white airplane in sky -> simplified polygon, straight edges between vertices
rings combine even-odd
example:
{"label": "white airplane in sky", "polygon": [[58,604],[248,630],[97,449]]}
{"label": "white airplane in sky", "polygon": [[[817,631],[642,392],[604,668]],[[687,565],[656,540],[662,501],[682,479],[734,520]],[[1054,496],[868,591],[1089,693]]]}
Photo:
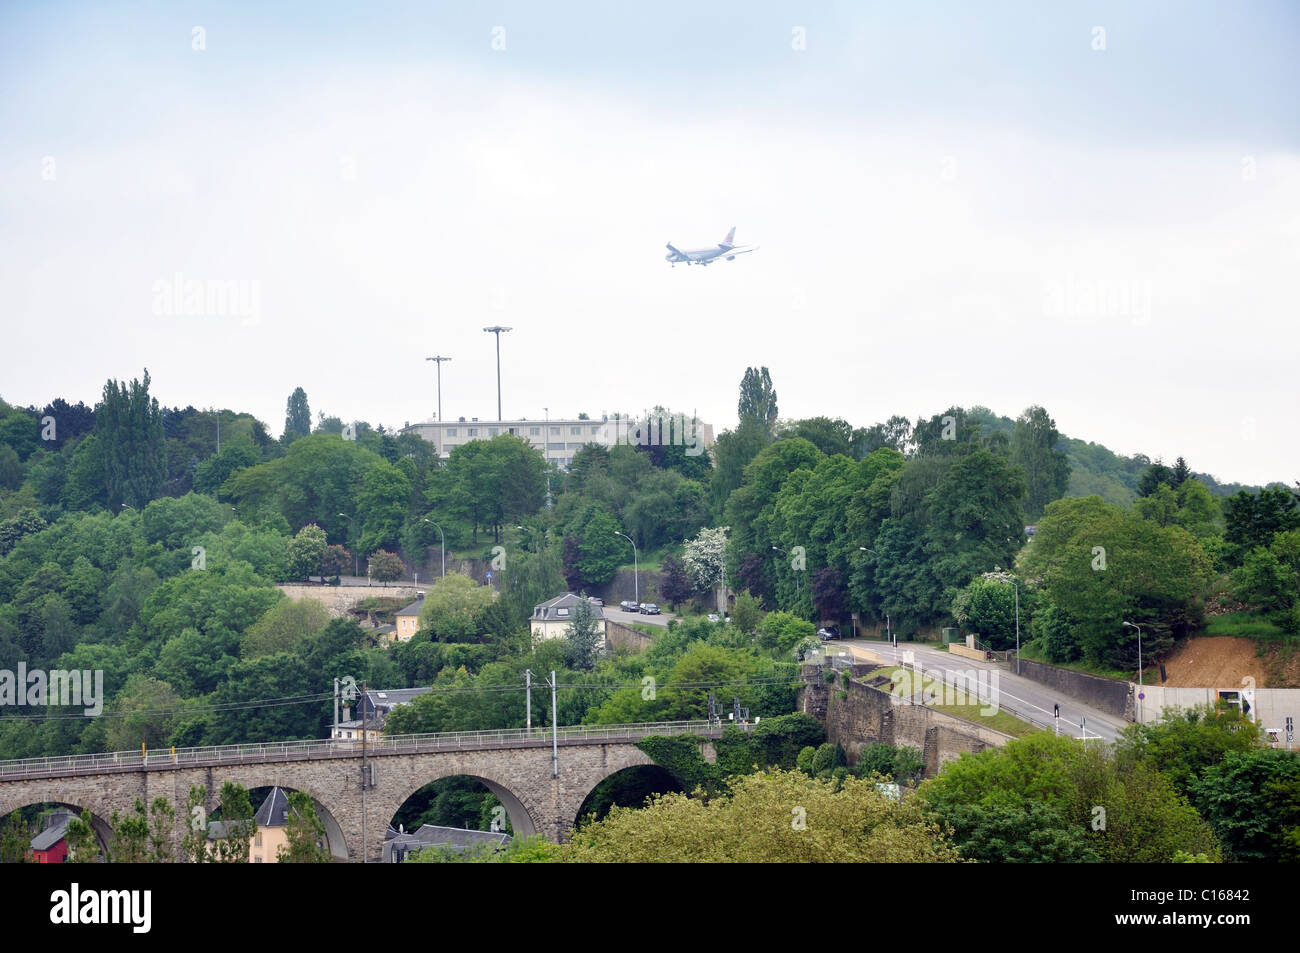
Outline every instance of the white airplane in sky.
{"label": "white airplane in sky", "polygon": [[733,260],[736,255],[757,250],[758,245],[738,245],[734,243],[735,227],[733,226],[723,241],[712,247],[701,249],[679,250],[670,243],[666,246],[670,252],[664,257],[674,265],[682,261],[689,265],[697,263],[705,266],[715,259],[722,258]]}

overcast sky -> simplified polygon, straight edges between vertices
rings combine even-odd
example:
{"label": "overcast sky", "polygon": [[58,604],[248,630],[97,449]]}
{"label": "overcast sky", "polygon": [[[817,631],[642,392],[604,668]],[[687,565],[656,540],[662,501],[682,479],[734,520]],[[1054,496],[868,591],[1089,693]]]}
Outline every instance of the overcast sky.
{"label": "overcast sky", "polygon": [[[278,436],[289,392],[302,385],[315,412],[395,426],[432,417],[436,400],[432,353],[454,358],[442,367],[444,416],[496,417],[493,325],[501,324],[503,412],[513,418],[639,411],[658,403],[699,414],[719,431],[735,424],[738,385],[747,365],[770,367],[782,417],[841,416],[856,425],[981,403],[1009,416],[1041,403],[1065,433],[1130,453],[1177,457],[1227,482],[1300,479],[1297,295],[1300,255],[1300,8],[1293,4],[1114,3],[886,4],[749,3],[553,4],[302,3],[298,4],[42,4],[0,12],[0,274],[4,351],[0,396],[16,404],[98,400],[105,380],[150,374],[161,403],[252,411]],[[243,282],[235,314],[193,314],[161,292],[179,280]],[[669,267],[663,246],[703,247],[732,228],[758,252],[706,268]]]}

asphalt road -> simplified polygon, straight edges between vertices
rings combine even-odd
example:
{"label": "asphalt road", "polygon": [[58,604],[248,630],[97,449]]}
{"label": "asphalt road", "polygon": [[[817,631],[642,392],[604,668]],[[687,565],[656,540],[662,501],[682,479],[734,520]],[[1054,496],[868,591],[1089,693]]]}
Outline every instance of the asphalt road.
{"label": "asphalt road", "polygon": [[[951,684],[951,673],[974,671],[976,680],[985,671],[988,697],[981,696],[981,702],[996,702],[999,708],[1042,727],[1058,727],[1061,732],[1077,737],[1099,738],[1112,743],[1128,723],[1032,680],[1009,673],[996,663],[973,660],[940,651],[922,643],[898,643],[897,652],[900,663],[910,656],[923,672],[931,672]],[[857,656],[853,649],[871,649],[887,666],[895,662],[895,649],[888,642],[859,639],[827,643],[827,652],[848,651]],[[1054,707],[1058,703],[1060,707],[1059,723],[1054,720]]]}
{"label": "asphalt road", "polygon": [[666,627],[669,621],[676,618],[675,614],[661,609],[661,615],[651,615],[622,611],[617,604],[612,605],[606,604],[604,610],[606,619],[626,624],[639,623],[657,626]]}

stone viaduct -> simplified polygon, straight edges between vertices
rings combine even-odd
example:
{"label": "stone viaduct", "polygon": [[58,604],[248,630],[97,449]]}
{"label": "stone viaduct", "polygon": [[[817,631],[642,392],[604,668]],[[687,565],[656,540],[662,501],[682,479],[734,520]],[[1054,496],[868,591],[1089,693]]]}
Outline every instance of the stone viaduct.
{"label": "stone viaduct", "polygon": [[336,859],[359,860],[362,842],[371,862],[379,860],[386,829],[403,803],[422,786],[453,775],[479,779],[501,801],[517,836],[540,834],[555,842],[566,838],[585,799],[602,780],[622,770],[654,763],[635,743],[649,735],[692,734],[707,738],[721,737],[721,729],[704,722],[561,728],[555,743],[555,763],[550,728],[389,737],[366,747],[365,760],[370,783],[362,795],[362,751],[359,743],[334,741],[295,742],[103,754],[0,762],[0,817],[29,804],[53,803],[89,811],[102,844],[110,842],[110,819],[115,811],[126,816],[139,798],[147,805],[161,795],[177,807],[177,843],[184,832],[184,808],[190,788],[199,784],[207,793],[207,811],[215,810],[223,782],[237,782],[249,790],[276,785],[310,794],[326,827],[329,849]]}

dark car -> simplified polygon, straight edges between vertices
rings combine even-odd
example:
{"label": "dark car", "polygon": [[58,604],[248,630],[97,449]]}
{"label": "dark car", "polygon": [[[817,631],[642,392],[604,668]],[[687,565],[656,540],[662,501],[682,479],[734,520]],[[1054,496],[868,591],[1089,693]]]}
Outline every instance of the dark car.
{"label": "dark car", "polygon": [[625,600],[620,603],[620,609],[625,612],[640,612],[640,605],[636,602],[628,600]]}
{"label": "dark car", "polygon": [[661,614],[661,611],[657,605],[653,603],[643,603],[640,608],[640,612],[643,614]]}
{"label": "dark car", "polygon": [[818,638],[824,641],[839,639],[840,635],[836,626],[828,626],[818,629],[817,634]]}

